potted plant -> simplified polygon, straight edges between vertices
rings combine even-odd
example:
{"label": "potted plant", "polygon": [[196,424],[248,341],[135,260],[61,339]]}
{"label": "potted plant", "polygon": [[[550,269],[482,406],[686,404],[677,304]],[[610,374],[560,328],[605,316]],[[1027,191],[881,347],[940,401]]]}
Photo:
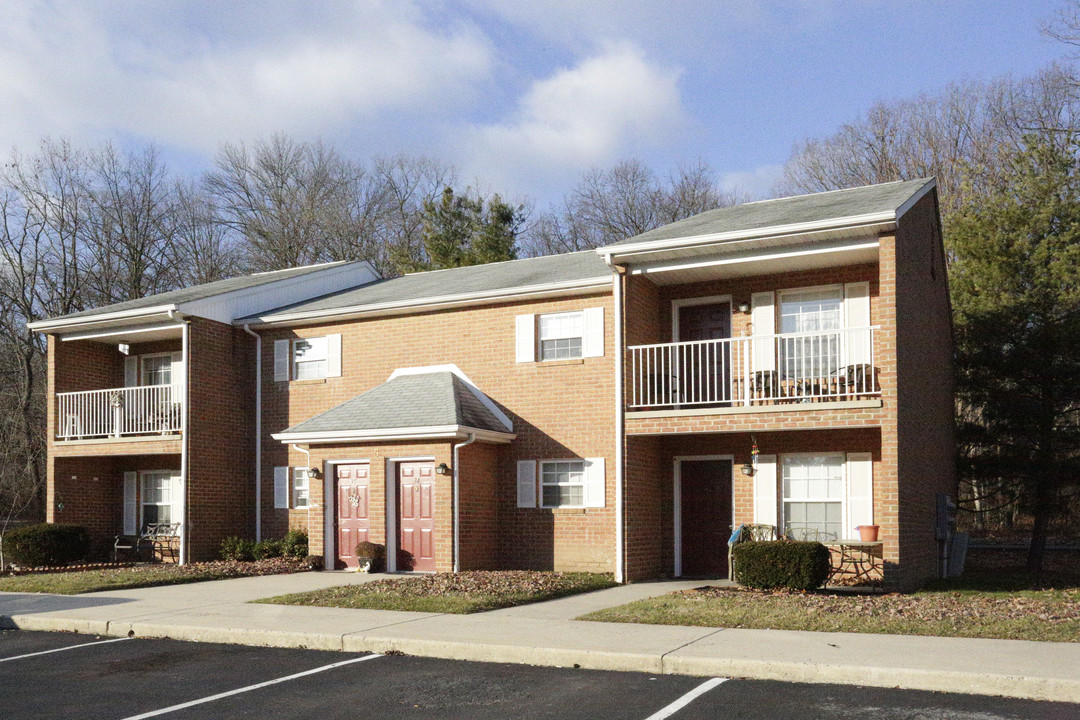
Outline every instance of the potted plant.
{"label": "potted plant", "polygon": [[385,555],[385,546],[380,544],[364,541],[358,544],[356,548],[356,555],[358,563],[357,572],[379,572],[384,569]]}

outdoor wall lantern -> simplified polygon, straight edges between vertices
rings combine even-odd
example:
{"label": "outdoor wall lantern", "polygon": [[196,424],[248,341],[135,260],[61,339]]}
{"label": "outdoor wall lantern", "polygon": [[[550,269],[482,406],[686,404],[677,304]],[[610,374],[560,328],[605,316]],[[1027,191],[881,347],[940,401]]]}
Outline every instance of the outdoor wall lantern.
{"label": "outdoor wall lantern", "polygon": [[749,302],[743,301],[738,304],[738,310],[742,313],[746,313],[750,312],[751,307]]}
{"label": "outdoor wall lantern", "polygon": [[451,470],[449,466],[445,463],[440,463],[435,469],[436,474],[447,476],[451,474]]}
{"label": "outdoor wall lantern", "polygon": [[754,475],[755,471],[754,465],[750,462],[748,462],[742,465],[742,471],[745,476],[751,477]]}
{"label": "outdoor wall lantern", "polygon": [[321,470],[316,467],[308,467],[308,473],[311,478],[317,479],[322,478],[323,475]]}

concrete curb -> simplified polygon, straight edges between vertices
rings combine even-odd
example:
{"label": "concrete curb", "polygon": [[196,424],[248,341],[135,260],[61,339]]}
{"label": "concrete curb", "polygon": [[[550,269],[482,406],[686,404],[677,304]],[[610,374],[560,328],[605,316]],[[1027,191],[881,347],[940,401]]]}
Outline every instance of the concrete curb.
{"label": "concrete curb", "polygon": [[1032,700],[1080,703],[1080,680],[930,669],[755,660],[734,658],[681,656],[671,653],[642,653],[444,640],[387,637],[371,631],[335,633],[206,626],[146,621],[96,621],[36,615],[0,616],[0,627],[26,630],[59,631],[120,637],[133,633],[136,637],[168,638],[186,641],[355,652],[397,652],[417,656],[459,660],[681,675],[735,677],[809,683],[824,683],[999,696]]}

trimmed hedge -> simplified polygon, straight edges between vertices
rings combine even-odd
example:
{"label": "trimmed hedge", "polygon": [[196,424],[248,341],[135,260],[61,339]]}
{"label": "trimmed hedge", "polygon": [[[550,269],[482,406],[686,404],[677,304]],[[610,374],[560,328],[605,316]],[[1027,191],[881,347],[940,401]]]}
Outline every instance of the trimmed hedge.
{"label": "trimmed hedge", "polygon": [[220,549],[220,558],[227,561],[253,561],[255,558],[254,553],[256,544],[254,540],[232,536],[223,538]]}
{"label": "trimmed hedge", "polygon": [[85,527],[73,525],[42,523],[10,530],[4,537],[4,553],[14,564],[24,567],[36,567],[64,565],[84,560],[91,550],[90,537]]}
{"label": "trimmed hedge", "polygon": [[758,589],[783,589],[803,591],[820,587],[828,580],[831,564],[831,556],[827,547],[818,542],[780,540],[747,542],[736,545],[733,549],[735,580],[746,587]]}
{"label": "trimmed hedge", "polygon": [[283,556],[301,559],[305,558],[308,554],[308,548],[309,542],[308,535],[305,531],[295,529],[289,531],[281,541],[282,550]]}

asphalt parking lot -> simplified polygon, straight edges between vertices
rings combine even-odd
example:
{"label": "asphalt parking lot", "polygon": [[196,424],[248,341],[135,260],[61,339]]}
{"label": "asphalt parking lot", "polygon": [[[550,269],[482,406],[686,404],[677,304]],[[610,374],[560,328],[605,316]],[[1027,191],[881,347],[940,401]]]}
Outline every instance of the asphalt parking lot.
{"label": "asphalt parking lot", "polygon": [[0,636],[0,718],[11,720],[51,718],[104,720],[146,718],[413,718],[466,719],[595,718],[605,720],[702,720],[706,718],[769,719],[859,718],[980,720],[1031,719],[1075,720],[1080,717],[1080,706],[975,696],[839,686],[610,672],[452,661],[394,655],[375,655],[193,643],[168,640],[104,638],[84,635],[1,631]]}

